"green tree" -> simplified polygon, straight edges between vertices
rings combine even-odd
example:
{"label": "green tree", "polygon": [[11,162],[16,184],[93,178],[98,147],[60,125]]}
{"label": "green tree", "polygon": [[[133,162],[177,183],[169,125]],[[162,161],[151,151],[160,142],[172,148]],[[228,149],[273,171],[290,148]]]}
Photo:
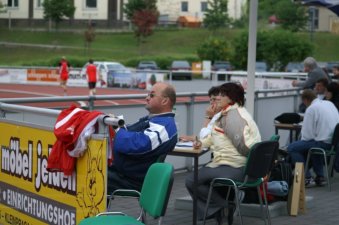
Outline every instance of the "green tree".
{"label": "green tree", "polygon": [[43,3],[44,13],[44,17],[45,19],[49,19],[55,22],[56,29],[58,25],[63,19],[65,17],[69,18],[73,16],[75,11],[75,8],[72,0],[44,0]]}
{"label": "green tree", "polygon": [[205,27],[212,31],[213,33],[217,31],[218,29],[226,26],[230,21],[229,19],[227,10],[228,0],[208,0],[208,8],[206,11],[205,16],[203,22]]}
{"label": "green tree", "polygon": [[[302,61],[306,57],[312,54],[314,47],[310,41],[305,39],[290,31],[282,30],[274,30],[272,31],[261,31],[257,33],[257,61],[266,61],[269,66],[281,71],[286,64],[291,61]],[[247,65],[248,37],[248,32],[242,32],[238,37],[233,40],[233,48],[235,49],[231,61],[234,66],[239,69],[245,69]]]}
{"label": "green tree", "polygon": [[[154,28],[157,23],[159,15],[159,13],[156,6],[157,0],[130,0],[125,4],[124,8],[124,12],[126,13],[128,19],[132,22],[134,30],[135,37],[137,38],[139,46],[144,40],[145,42],[145,38],[153,34],[153,32]],[[140,51],[142,52],[141,48]]]}
{"label": "green tree", "polygon": [[123,10],[126,15],[126,16],[128,20],[132,20],[133,16],[133,15],[135,12],[146,8],[145,1],[143,0],[129,0],[124,6],[124,10]]}
{"label": "green tree", "polygon": [[270,16],[275,14],[275,6],[278,2],[283,1],[287,1],[285,0],[260,0],[258,3],[258,18],[261,19],[267,20],[269,17]]}
{"label": "green tree", "polygon": [[157,11],[157,5],[156,7],[157,0],[129,0],[124,6],[124,12],[126,15],[127,19],[132,20],[135,12],[146,9],[150,10],[154,10]]}
{"label": "green tree", "polygon": [[290,1],[280,1],[276,4],[275,9],[276,15],[280,22],[282,28],[285,29],[289,30],[293,32],[297,32],[302,30],[306,27],[308,20],[308,15],[306,10],[307,8],[298,3],[295,3],[295,4]]}
{"label": "green tree", "polygon": [[135,35],[140,43],[142,40],[142,38],[145,38],[149,36],[153,33],[153,29],[157,22],[159,14],[158,11],[148,9],[144,9],[142,10],[136,11],[133,15],[132,22],[135,26],[135,32],[134,30]]}
{"label": "green tree", "polygon": [[277,0],[260,0],[259,3],[258,15],[259,19],[267,20],[271,15],[275,15],[277,17],[282,28],[295,32],[299,31],[304,29],[306,25],[308,20],[308,16],[306,11],[306,7],[302,6],[299,1]]}
{"label": "green tree", "polygon": [[229,60],[231,54],[231,50],[228,42],[226,39],[222,39],[211,37],[201,44],[197,50],[197,53],[201,61],[202,60],[210,60],[213,62],[217,60]]}

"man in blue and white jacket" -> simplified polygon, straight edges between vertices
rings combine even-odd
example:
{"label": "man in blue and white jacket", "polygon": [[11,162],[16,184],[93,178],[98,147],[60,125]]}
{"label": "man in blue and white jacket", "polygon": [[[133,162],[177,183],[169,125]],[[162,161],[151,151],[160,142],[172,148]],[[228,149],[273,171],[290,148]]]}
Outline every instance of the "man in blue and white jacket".
{"label": "man in blue and white jacket", "polygon": [[176,115],[171,111],[176,101],[176,96],[175,89],[171,85],[164,83],[156,83],[146,98],[146,103],[145,108],[149,111],[149,115],[139,119],[139,121],[134,124],[127,126],[127,128],[120,128],[117,132],[114,141],[113,149],[114,155],[114,161],[112,166],[108,168],[108,194],[111,194],[114,190],[122,188],[127,189],[132,189],[140,191],[142,186],[143,181],[148,169],[153,163],[157,161],[159,157],[173,150],[177,141],[177,130],[174,117]]}

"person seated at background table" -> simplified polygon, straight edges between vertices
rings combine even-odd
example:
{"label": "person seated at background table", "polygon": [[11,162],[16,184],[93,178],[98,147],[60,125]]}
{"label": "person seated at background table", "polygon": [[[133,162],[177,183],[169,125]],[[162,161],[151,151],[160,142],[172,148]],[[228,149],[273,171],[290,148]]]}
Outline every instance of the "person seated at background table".
{"label": "person seated at background table", "polygon": [[[210,99],[210,104],[206,109],[205,114],[205,118],[204,122],[203,127],[200,131],[199,135],[200,139],[204,138],[211,133],[212,126],[216,120],[216,119],[220,117],[220,109],[218,103],[217,105],[217,100],[219,97],[219,86],[214,86],[209,89],[208,94],[208,95]],[[179,137],[180,142],[181,141],[195,141],[195,136],[191,136],[183,135]]]}
{"label": "person seated at background table", "polygon": [[176,93],[174,87],[165,83],[156,83],[152,88],[146,99],[145,109],[149,111],[149,115],[141,118],[134,124],[127,126],[127,128],[120,128],[116,133],[113,146],[114,159],[112,167],[108,167],[108,194],[111,194],[114,190],[122,188],[125,189],[131,189],[140,191],[143,183],[144,178],[149,167],[158,160],[159,156],[166,154],[174,149],[177,141],[177,130],[174,117],[176,115],[171,111],[176,101]]}
{"label": "person seated at background table", "polygon": [[[336,125],[339,121],[339,115],[338,111],[332,102],[318,99],[312,90],[304,90],[301,96],[302,102],[307,106],[303,121],[301,132],[301,140],[293,142],[286,148],[290,157],[292,165],[293,165],[297,162],[305,163],[309,149],[315,147],[329,149],[333,132]],[[315,180],[311,175],[310,171],[306,171],[305,180],[305,186],[315,183],[319,186],[324,185],[323,160],[322,156],[314,156],[311,157],[311,163],[316,176]]]}
{"label": "person seated at background table", "polygon": [[[307,74],[307,79],[304,81],[293,80],[292,82],[292,86],[295,87],[299,87],[302,89],[314,89],[317,80],[321,79],[322,78],[327,78],[330,82],[330,78],[323,69],[318,66],[316,60],[312,57],[307,57],[303,62],[304,66],[304,70]],[[304,113],[306,109],[306,107],[302,102],[299,106],[299,111],[300,113]]]}
{"label": "person seated at background table", "polygon": [[326,74],[322,68],[318,67],[316,60],[312,57],[308,57],[304,60],[303,65],[304,63],[304,71],[308,73],[306,81],[301,81],[293,80],[292,82],[292,86],[295,87],[299,87],[303,89],[312,89],[315,87],[316,81],[322,78],[327,78],[330,82],[330,79],[328,75]]}
{"label": "person seated at background table", "polygon": [[331,83],[327,85],[327,87],[325,99],[330,101],[335,105],[339,112],[339,83],[335,82],[331,82]]}
{"label": "person seated at background table", "polygon": [[[209,189],[210,183],[214,178],[221,177],[239,180],[243,180],[243,170],[246,163],[247,156],[252,145],[262,140],[257,126],[255,122],[244,106],[245,101],[244,94],[244,90],[240,84],[232,83],[226,83],[220,86],[218,104],[221,109],[220,115],[213,125],[211,134],[199,141],[194,142],[194,148],[209,147],[213,145],[212,151],[214,156],[208,164],[199,170],[199,178],[197,190],[197,202],[198,214],[200,220],[204,214],[204,209]],[[223,212],[226,202],[224,192],[215,192],[212,196],[207,218],[215,218],[218,224],[222,224],[223,216]],[[194,174],[189,174],[186,179],[186,187],[191,196],[193,196],[194,180]],[[229,207],[229,220],[233,218],[234,207]]]}
{"label": "person seated at background table", "polygon": [[328,83],[329,83],[327,78],[322,78],[318,80],[316,81],[318,82],[316,82],[314,90],[316,94],[318,99],[323,100],[325,99],[325,96],[327,88]]}

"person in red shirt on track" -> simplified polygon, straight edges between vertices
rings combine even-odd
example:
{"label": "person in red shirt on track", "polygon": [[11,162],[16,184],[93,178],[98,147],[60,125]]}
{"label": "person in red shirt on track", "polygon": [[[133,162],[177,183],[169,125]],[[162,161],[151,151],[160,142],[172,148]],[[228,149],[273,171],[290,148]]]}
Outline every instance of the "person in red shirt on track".
{"label": "person in red shirt on track", "polygon": [[63,89],[65,97],[67,94],[67,82],[69,75],[69,68],[70,66],[65,57],[66,56],[63,56],[59,64],[60,83],[60,85]]}
{"label": "person in red shirt on track", "polygon": [[92,96],[96,94],[96,90],[97,74],[97,69],[95,65],[94,66],[93,61],[91,58],[89,61],[88,67],[87,65],[86,71],[88,83],[89,91],[89,95]]}

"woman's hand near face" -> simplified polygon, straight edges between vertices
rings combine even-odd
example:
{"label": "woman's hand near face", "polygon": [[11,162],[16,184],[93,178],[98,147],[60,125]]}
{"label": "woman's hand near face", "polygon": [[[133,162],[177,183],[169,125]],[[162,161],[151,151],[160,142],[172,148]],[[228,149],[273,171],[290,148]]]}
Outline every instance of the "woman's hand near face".
{"label": "woman's hand near face", "polygon": [[208,108],[206,110],[206,116],[212,118],[216,113],[217,105],[215,104],[210,104]]}

